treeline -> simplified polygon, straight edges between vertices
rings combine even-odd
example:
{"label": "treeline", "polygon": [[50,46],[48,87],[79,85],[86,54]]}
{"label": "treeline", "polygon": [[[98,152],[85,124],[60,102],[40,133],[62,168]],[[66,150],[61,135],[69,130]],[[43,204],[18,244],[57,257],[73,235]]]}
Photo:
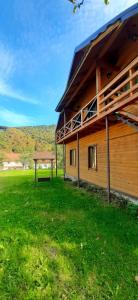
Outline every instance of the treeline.
{"label": "treeline", "polygon": [[[3,157],[5,153],[9,152],[20,153],[24,156],[29,157],[31,158],[32,154],[36,151],[48,151],[55,152],[55,125],[47,125],[43,126],[36,126],[24,127],[8,128],[5,130],[1,130],[0,133],[0,152],[1,152],[0,156]],[[58,148],[58,160],[60,165],[62,165],[62,149],[59,145]]]}

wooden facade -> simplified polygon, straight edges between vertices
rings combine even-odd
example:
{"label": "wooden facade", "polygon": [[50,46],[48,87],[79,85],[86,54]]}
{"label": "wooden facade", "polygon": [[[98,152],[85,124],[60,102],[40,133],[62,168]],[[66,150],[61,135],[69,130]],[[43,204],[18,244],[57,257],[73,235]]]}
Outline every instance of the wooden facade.
{"label": "wooden facade", "polygon": [[[80,179],[90,182],[99,186],[107,188],[108,193],[113,190],[138,198],[138,3],[117,18],[107,26],[105,30],[100,32],[94,40],[90,41],[89,45],[84,44],[75,54],[69,79],[64,95],[58,105],[56,110],[60,112],[59,120],[57,125],[56,134],[56,143],[60,144],[64,143],[65,153],[65,170],[66,176],[78,179],[78,185]],[[96,145],[96,169],[89,168],[89,157],[88,150],[91,145]],[[70,150],[76,149],[76,163],[72,166],[70,163]]]}
{"label": "wooden facade", "polygon": [[[137,197],[138,195],[138,133],[132,128],[122,123],[118,123],[118,124],[110,126],[109,132],[110,138],[109,137],[110,147],[110,179],[111,189],[113,189]],[[107,184],[106,156],[106,130],[104,129],[97,132],[87,135],[80,139],[79,147],[80,155],[80,179],[85,180],[92,183],[106,188]],[[77,172],[77,168],[78,162],[76,156],[76,166],[70,166],[70,159],[69,157],[70,149],[77,149],[77,140],[71,142],[66,145],[66,174],[77,179],[78,175]],[[97,146],[97,170],[88,169],[88,147],[93,144]]]}

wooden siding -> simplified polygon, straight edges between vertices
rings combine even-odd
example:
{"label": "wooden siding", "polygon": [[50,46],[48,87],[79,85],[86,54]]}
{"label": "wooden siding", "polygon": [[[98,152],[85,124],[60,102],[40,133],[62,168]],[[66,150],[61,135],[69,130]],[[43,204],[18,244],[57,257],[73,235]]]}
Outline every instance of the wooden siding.
{"label": "wooden siding", "polygon": [[[112,189],[131,195],[138,198],[138,133],[133,128],[128,126],[121,123],[115,125],[110,127],[110,148],[111,188]],[[80,139],[80,178],[100,186],[106,187],[106,152],[105,129],[100,131],[92,134]],[[77,148],[77,141],[74,141],[66,145],[66,175],[77,177],[77,160],[76,163],[76,167],[69,166],[69,150],[72,149]],[[88,169],[88,146],[93,144],[97,144],[97,171]]]}
{"label": "wooden siding", "polygon": [[70,150],[72,149],[76,149],[76,155],[77,153],[77,140],[71,143],[67,144],[66,145],[66,174],[67,174],[73,177],[77,177],[77,165],[78,163],[77,158],[77,154],[76,157],[76,166],[71,166],[70,163]]}

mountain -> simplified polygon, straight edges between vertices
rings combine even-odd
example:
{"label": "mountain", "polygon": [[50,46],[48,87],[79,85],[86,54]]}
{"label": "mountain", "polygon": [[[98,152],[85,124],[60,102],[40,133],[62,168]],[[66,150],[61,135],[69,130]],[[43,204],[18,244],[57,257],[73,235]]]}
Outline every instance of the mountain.
{"label": "mountain", "polygon": [[5,130],[0,130],[0,151],[3,152],[14,152],[19,153],[30,152],[34,152],[35,150],[40,151],[46,150],[50,151],[54,151],[55,147],[54,148],[55,140],[55,125],[45,125],[43,126],[36,126],[24,127],[8,128]]}

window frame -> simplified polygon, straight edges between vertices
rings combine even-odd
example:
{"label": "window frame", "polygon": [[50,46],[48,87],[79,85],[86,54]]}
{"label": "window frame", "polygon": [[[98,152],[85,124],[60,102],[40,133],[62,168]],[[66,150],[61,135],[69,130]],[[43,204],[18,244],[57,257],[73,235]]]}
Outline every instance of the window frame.
{"label": "window frame", "polygon": [[[70,149],[70,166],[75,167],[76,167],[76,148],[72,148],[74,149]],[[73,150],[75,154],[74,159],[74,164],[73,161],[71,155],[72,152],[73,154]]]}
{"label": "window frame", "polygon": [[[91,144],[93,145],[89,145],[88,148],[88,170],[92,170],[97,171],[97,144]],[[96,158],[95,156],[96,162],[96,166],[95,167],[91,167],[90,164],[90,150],[89,149],[91,148],[95,148],[95,152]]]}

